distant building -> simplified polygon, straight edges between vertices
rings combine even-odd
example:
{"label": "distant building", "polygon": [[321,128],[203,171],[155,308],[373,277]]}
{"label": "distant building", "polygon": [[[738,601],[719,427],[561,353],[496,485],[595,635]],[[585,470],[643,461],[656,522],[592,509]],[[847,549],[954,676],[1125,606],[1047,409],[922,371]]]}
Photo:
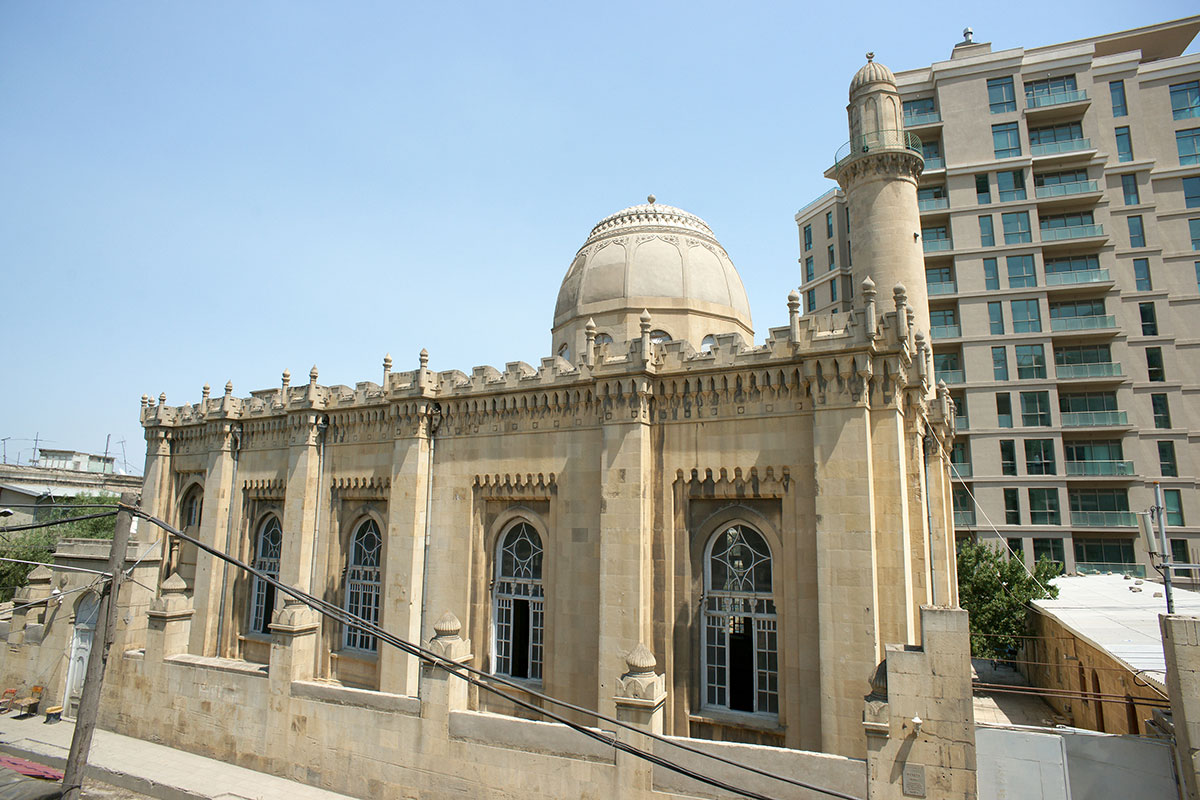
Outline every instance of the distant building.
{"label": "distant building", "polygon": [[57,501],[83,494],[117,495],[125,491],[140,492],[142,483],[141,476],[115,474],[114,457],[63,450],[41,449],[37,465],[0,465],[0,508],[11,508],[13,515],[8,518],[8,525],[17,525],[33,521],[37,516],[35,505],[48,506]]}
{"label": "distant building", "polygon": [[[1135,513],[1152,505],[1152,481],[1162,480],[1171,550],[1177,560],[1195,562],[1200,542],[1196,449],[1199,361],[1190,325],[1200,304],[1200,54],[1184,52],[1200,29],[1200,17],[1194,17],[1037,48],[999,48],[964,37],[947,59],[896,74],[905,131],[925,157],[918,188],[919,220],[906,221],[910,245],[923,252],[936,378],[949,386],[956,406],[954,518],[957,535],[1005,540],[1028,560],[1044,556],[1063,563],[1067,573],[1121,571],[1145,578],[1149,562],[1138,540]],[[882,292],[890,291],[867,248],[875,226],[859,216],[843,188],[834,187],[797,212],[803,311],[821,317],[851,309],[864,274],[872,274]]]}

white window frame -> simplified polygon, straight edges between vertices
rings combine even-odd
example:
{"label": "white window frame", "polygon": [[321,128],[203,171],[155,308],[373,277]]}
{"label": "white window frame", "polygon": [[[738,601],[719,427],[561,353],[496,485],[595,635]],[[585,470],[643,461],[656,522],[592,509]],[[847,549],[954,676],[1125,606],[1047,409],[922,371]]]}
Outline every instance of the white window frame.
{"label": "white window frame", "polygon": [[[259,525],[255,539],[255,555],[254,568],[278,580],[282,551],[282,528],[279,518],[274,514],[268,514]],[[271,608],[267,608],[266,599],[271,588],[269,584],[258,576],[252,578],[249,625],[250,633],[260,635],[269,634],[269,627],[277,595],[272,594],[273,600]],[[267,534],[276,534],[278,543],[274,546],[267,546],[266,538]]]}
{"label": "white window frame", "polygon": [[[492,673],[523,680],[538,682],[542,681],[544,668],[545,606],[543,575],[545,553],[541,535],[535,526],[525,519],[518,519],[505,527],[497,540],[495,554],[495,581],[493,586]],[[529,602],[528,668],[526,676],[512,676],[513,614],[514,600],[525,600]],[[512,544],[517,544],[522,530],[533,546],[529,559],[516,561],[513,575],[504,575],[506,544],[510,536],[517,535]]]}
{"label": "white window frame", "polygon": [[[347,569],[345,581],[345,608],[348,613],[378,625],[381,594],[381,569],[383,538],[379,526],[373,518],[368,517],[357,524],[350,540],[347,556]],[[343,649],[373,654],[378,652],[378,641],[376,635],[350,625],[343,625]],[[375,539],[374,546],[366,549],[360,548],[360,540],[372,534]]]}
{"label": "white window frame", "polygon": [[[779,630],[773,586],[775,581],[773,555],[766,538],[758,528],[740,521],[723,524],[709,539],[704,550],[704,593],[701,604],[701,707],[723,712],[777,719],[779,706]],[[754,629],[752,636],[752,685],[753,710],[734,709],[729,706],[729,634],[731,626],[750,618]],[[730,582],[720,588],[712,586],[713,549],[727,533],[737,532],[747,545],[752,545],[743,534],[749,530],[761,540],[765,554],[750,546],[757,557],[735,586]],[[753,586],[753,565],[761,562],[764,556],[771,571],[771,588]]]}

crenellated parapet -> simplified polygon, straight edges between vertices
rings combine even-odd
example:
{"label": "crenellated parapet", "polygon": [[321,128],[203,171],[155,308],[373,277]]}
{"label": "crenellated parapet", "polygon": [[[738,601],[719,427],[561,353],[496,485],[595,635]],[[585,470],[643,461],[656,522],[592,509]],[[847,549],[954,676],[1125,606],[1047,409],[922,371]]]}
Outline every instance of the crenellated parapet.
{"label": "crenellated parapet", "polygon": [[[464,436],[559,429],[633,420],[664,422],[802,411],[832,405],[902,408],[942,428],[952,429],[954,412],[944,413],[932,382],[931,351],[922,331],[916,329],[904,286],[896,286],[889,309],[877,302],[875,284],[867,277],[852,311],[800,318],[797,298],[789,297],[789,325],[773,328],[761,346],[750,345],[738,333],[717,334],[702,352],[683,339],[653,343],[647,335],[616,349],[609,343],[597,343],[574,364],[559,356],[543,358],[537,367],[522,361],[508,362],[503,370],[488,366],[436,372],[428,369],[428,354],[422,350],[418,369],[393,372],[390,355],[384,360],[383,385],[364,380],[353,387],[318,385],[315,366],[306,385],[292,386],[287,371],[279,388],[254,391],[246,398],[234,397],[230,383],[222,396],[183,406],[167,406],[164,394],[155,405],[143,396],[141,418],[150,448],[184,453],[228,449],[233,434],[241,434],[241,448],[252,450],[316,444],[323,430],[326,444],[372,443],[427,436],[435,429],[443,436]],[[645,318],[641,326],[648,331],[654,322]]]}

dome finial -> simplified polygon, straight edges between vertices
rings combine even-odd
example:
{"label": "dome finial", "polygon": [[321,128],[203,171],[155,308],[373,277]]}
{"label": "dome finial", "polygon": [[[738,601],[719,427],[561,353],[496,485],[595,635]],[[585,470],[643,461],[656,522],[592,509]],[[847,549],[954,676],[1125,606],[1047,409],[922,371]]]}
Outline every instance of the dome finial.
{"label": "dome finial", "polygon": [[872,62],[875,56],[874,52],[873,51],[869,51],[865,54],[868,61],[868,62]]}
{"label": "dome finial", "polygon": [[655,204],[656,200],[656,199],[655,195],[651,194],[647,196],[647,199],[649,204]]}

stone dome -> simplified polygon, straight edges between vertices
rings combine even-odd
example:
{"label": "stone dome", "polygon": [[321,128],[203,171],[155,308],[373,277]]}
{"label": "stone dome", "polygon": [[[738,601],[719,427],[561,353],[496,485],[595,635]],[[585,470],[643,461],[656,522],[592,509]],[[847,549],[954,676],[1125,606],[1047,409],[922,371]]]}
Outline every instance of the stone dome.
{"label": "stone dome", "polygon": [[853,76],[849,89],[849,93],[852,97],[857,90],[870,84],[882,82],[889,83],[894,87],[896,83],[895,75],[889,68],[882,64],[874,61],[874,53],[867,53],[868,62]]}
{"label": "stone dome", "polygon": [[[649,309],[656,329],[661,328],[676,338],[690,338],[702,327],[706,335],[736,331],[746,337],[753,338],[749,303],[740,276],[710,227],[700,218],[681,209],[656,203],[652,195],[647,203],[630,207],[600,220],[577,253],[560,287],[554,317],[556,353],[564,327],[579,326],[594,317],[601,332],[621,341],[637,330],[641,311]],[[697,325],[678,323],[681,313],[701,318]],[[658,323],[674,317],[674,328]]]}

